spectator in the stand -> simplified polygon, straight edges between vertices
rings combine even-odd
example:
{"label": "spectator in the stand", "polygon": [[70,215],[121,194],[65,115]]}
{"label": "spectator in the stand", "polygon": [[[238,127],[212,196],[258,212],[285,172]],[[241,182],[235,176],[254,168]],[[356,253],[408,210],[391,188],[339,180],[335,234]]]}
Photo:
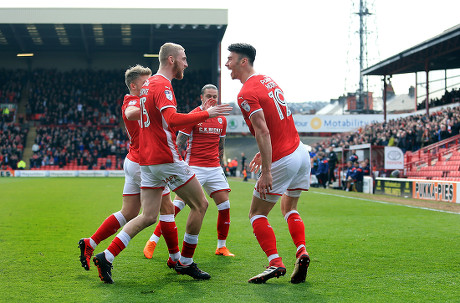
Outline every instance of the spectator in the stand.
{"label": "spectator in the stand", "polygon": [[351,187],[353,184],[353,170],[354,168],[352,160],[347,162],[346,170],[345,179],[343,183],[346,191],[349,191]]}
{"label": "spectator in the stand", "polygon": [[356,191],[361,192],[363,191],[363,169],[358,161],[357,160],[354,164],[354,169],[352,172],[353,184],[354,182],[355,186]]}
{"label": "spectator in the stand", "polygon": [[328,169],[329,171],[328,161],[326,157],[324,152],[320,152],[318,155],[318,179],[321,187],[326,188],[327,184],[328,176]]}
{"label": "spectator in the stand", "polygon": [[105,165],[107,169],[112,169],[112,162],[110,158],[107,158],[106,163],[106,165]]}
{"label": "spectator in the stand", "polygon": [[452,122],[451,133],[452,131],[452,136],[455,136],[459,134],[460,132],[460,121],[459,117],[455,116],[454,115]]}
{"label": "spectator in the stand", "polygon": [[24,160],[20,160],[17,165],[17,168],[20,170],[24,170],[26,167],[26,162]]}
{"label": "spectator in the stand", "polygon": [[230,175],[234,177],[235,175],[236,177],[236,173],[238,166],[238,162],[236,156],[229,164],[230,171]]}
{"label": "spectator in the stand", "polygon": [[353,149],[352,154],[349,158],[349,162],[350,161],[353,163],[358,161],[358,157],[356,153],[356,150],[354,150]]}
{"label": "spectator in the stand", "polygon": [[422,144],[422,138],[424,130],[423,129],[423,125],[419,123],[419,124],[416,125],[415,136],[415,142],[413,146],[412,151],[415,151],[421,148]]}
{"label": "spectator in the stand", "polygon": [[370,176],[371,174],[371,170],[369,162],[369,158],[365,158],[363,162],[362,161],[361,166],[363,170],[363,175],[366,176]]}
{"label": "spectator in the stand", "polygon": [[329,147],[329,152],[327,157],[328,159],[328,180],[329,184],[331,184],[336,181],[335,172],[336,165],[338,160],[337,155],[334,151],[334,149],[335,145],[333,145]]}
{"label": "spectator in the stand", "polygon": [[429,125],[427,125],[423,131],[422,137],[421,140],[421,147],[423,147],[427,146],[431,144],[431,137]]}
{"label": "spectator in the stand", "polygon": [[246,163],[246,159],[244,151],[242,154],[241,152],[241,163],[242,171],[244,171],[246,166],[245,161]]}
{"label": "spectator in the stand", "polygon": [[445,124],[441,124],[440,128],[438,132],[438,140],[441,141],[442,141],[450,137],[450,133],[449,133]]}

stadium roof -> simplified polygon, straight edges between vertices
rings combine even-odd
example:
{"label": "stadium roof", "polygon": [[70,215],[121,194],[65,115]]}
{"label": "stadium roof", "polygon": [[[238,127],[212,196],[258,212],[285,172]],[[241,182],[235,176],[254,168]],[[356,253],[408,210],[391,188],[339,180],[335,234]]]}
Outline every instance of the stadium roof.
{"label": "stadium roof", "polygon": [[226,9],[151,9],[101,8],[0,8],[0,52],[33,53],[51,51],[63,52],[68,51],[85,53],[88,57],[94,52],[134,50],[149,53],[156,53],[164,42],[175,42],[183,45],[188,50],[197,50],[210,47],[214,48],[222,39],[228,23],[228,13]]}
{"label": "stadium roof", "polygon": [[363,75],[390,75],[419,72],[429,70],[442,70],[460,68],[460,24],[430,39],[400,53],[363,70],[362,71]]}

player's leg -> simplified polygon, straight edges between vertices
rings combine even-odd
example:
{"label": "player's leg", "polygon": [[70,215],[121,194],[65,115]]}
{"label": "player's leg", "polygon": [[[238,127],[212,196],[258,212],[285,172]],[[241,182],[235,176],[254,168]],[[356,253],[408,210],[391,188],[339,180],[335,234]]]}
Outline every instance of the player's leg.
{"label": "player's leg", "polygon": [[[156,226],[154,231],[151,236],[147,241],[143,251],[145,257],[151,259],[153,256],[154,251],[159,240],[162,234],[161,229],[161,218]],[[173,202],[174,208],[174,216],[176,216],[185,206],[185,204],[183,200],[177,195],[176,196]],[[163,208],[164,207],[162,202],[162,205],[160,209],[160,216],[166,214],[171,213]]]}
{"label": "player's leg", "polygon": [[308,152],[301,150],[296,150],[293,155],[293,160],[296,168],[298,166],[298,171],[290,183],[286,191],[281,198],[281,211],[287,223],[291,237],[296,247],[296,260],[295,267],[291,276],[291,283],[300,283],[305,281],[310,261],[309,253],[306,251],[305,230],[304,223],[297,209],[298,202],[301,192],[309,189],[310,185],[310,175],[311,167]]}
{"label": "player's leg", "polygon": [[235,256],[228,250],[226,241],[228,236],[230,224],[230,205],[229,196],[230,188],[224,172],[221,167],[197,167],[193,166],[197,178],[200,182],[205,190],[214,201],[218,209],[217,228],[217,248],[215,253],[216,255],[231,256]]}
{"label": "player's leg", "polygon": [[137,216],[139,213],[141,205],[140,198],[140,169],[139,164],[125,158],[124,166],[125,176],[125,182],[123,192],[123,200],[122,209],[106,218],[94,234],[88,238],[84,238],[79,241],[80,255],[80,259],[82,266],[87,270],[89,270],[91,257],[94,250],[100,242],[106,239],[114,234],[130,220]]}
{"label": "player's leg", "polygon": [[107,249],[95,256],[93,260],[98,269],[100,279],[106,283],[113,283],[111,275],[111,270],[114,259],[121,251],[125,249],[132,238],[138,233],[145,228],[156,222],[159,213],[163,188],[141,188],[141,202],[143,210],[142,213],[127,223],[122,230],[117,235]]}
{"label": "player's leg", "polygon": [[296,260],[295,267],[291,276],[291,283],[300,283],[305,281],[310,261],[309,253],[306,251],[305,230],[304,223],[297,209],[298,197],[290,197],[284,194],[281,199],[281,210],[284,217],[288,225],[289,231],[294,243],[296,247]]}
{"label": "player's leg", "polygon": [[162,198],[161,206],[160,211],[159,222],[158,226],[162,227],[161,228],[161,232],[163,235],[168,248],[169,253],[169,257],[167,262],[168,268],[174,268],[176,264],[180,257],[180,253],[178,243],[178,233],[175,221],[175,214],[174,205],[171,200],[169,192],[168,194],[164,194]]}
{"label": "player's leg", "polygon": [[229,192],[226,190],[213,193],[211,197],[212,197],[216,205],[218,210],[217,227],[217,237],[218,235],[217,248],[215,254],[217,255],[230,256],[234,257],[234,254],[228,250],[226,241],[228,236],[230,224],[230,209]]}
{"label": "player's leg", "polygon": [[208,202],[197,178],[194,176],[190,179],[186,183],[176,189],[176,193],[181,197],[190,208],[190,212],[187,221],[180,261],[176,265],[176,271],[181,274],[186,274],[191,276],[196,279],[209,279],[210,275],[207,273],[200,270],[193,261],[193,257],[198,241],[198,236],[201,229],[203,219],[208,206]]}
{"label": "player's leg", "polygon": [[272,202],[266,201],[259,198],[260,197],[253,196],[253,197],[249,214],[250,221],[253,228],[253,232],[260,246],[268,258],[269,266],[264,272],[249,279],[248,282],[257,284],[264,283],[270,278],[282,276],[287,272],[281,258],[278,254],[276,243],[276,238],[273,229],[269,223],[267,216],[277,201]]}

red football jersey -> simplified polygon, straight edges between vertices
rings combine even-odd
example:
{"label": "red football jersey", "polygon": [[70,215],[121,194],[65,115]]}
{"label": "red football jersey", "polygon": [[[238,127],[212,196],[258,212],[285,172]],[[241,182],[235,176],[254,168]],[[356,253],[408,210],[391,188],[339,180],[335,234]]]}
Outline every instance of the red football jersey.
{"label": "red football jersey", "polygon": [[284,94],[280,87],[270,77],[262,75],[253,75],[246,80],[238,96],[238,104],[245,120],[252,134],[254,135],[254,130],[251,123],[250,118],[253,113],[262,110],[264,114],[267,126],[270,133],[272,148],[272,161],[275,161],[292,153],[298,147],[300,140],[292,115],[284,99]]}
{"label": "red football jersey", "polygon": [[[218,117],[209,118],[203,122],[199,123],[193,127],[182,129],[181,132],[189,136],[185,160],[190,166],[209,167],[220,167],[219,152],[219,142],[221,137],[225,137],[226,133],[227,122],[225,117],[220,116]],[[202,111],[202,107],[197,107],[191,112],[197,112]]]}
{"label": "red football jersey", "polygon": [[125,115],[125,111],[127,107],[132,106],[140,108],[139,96],[136,96],[128,94],[124,96],[124,100],[122,106],[122,116],[127,134],[130,141],[129,146],[129,151],[127,157],[130,160],[134,162],[139,163],[139,120],[128,120]]}
{"label": "red football jersey", "polygon": [[162,115],[162,110],[169,107],[176,108],[177,104],[171,83],[171,81],[161,74],[157,74],[150,77],[144,84],[141,90],[140,102],[141,104],[140,139],[140,165],[154,165],[168,163],[173,163],[182,159],[180,156],[175,142],[176,138],[175,132],[167,123]]}

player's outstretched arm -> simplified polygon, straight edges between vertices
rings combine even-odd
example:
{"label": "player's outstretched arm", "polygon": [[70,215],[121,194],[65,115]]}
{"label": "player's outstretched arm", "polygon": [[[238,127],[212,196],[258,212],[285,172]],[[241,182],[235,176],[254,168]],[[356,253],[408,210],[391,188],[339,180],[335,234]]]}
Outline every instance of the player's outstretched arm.
{"label": "player's outstretched arm", "polygon": [[229,114],[233,108],[228,104],[222,104],[214,106],[213,106],[209,108],[206,110],[209,114],[209,116],[210,118],[218,116],[229,115]]}

